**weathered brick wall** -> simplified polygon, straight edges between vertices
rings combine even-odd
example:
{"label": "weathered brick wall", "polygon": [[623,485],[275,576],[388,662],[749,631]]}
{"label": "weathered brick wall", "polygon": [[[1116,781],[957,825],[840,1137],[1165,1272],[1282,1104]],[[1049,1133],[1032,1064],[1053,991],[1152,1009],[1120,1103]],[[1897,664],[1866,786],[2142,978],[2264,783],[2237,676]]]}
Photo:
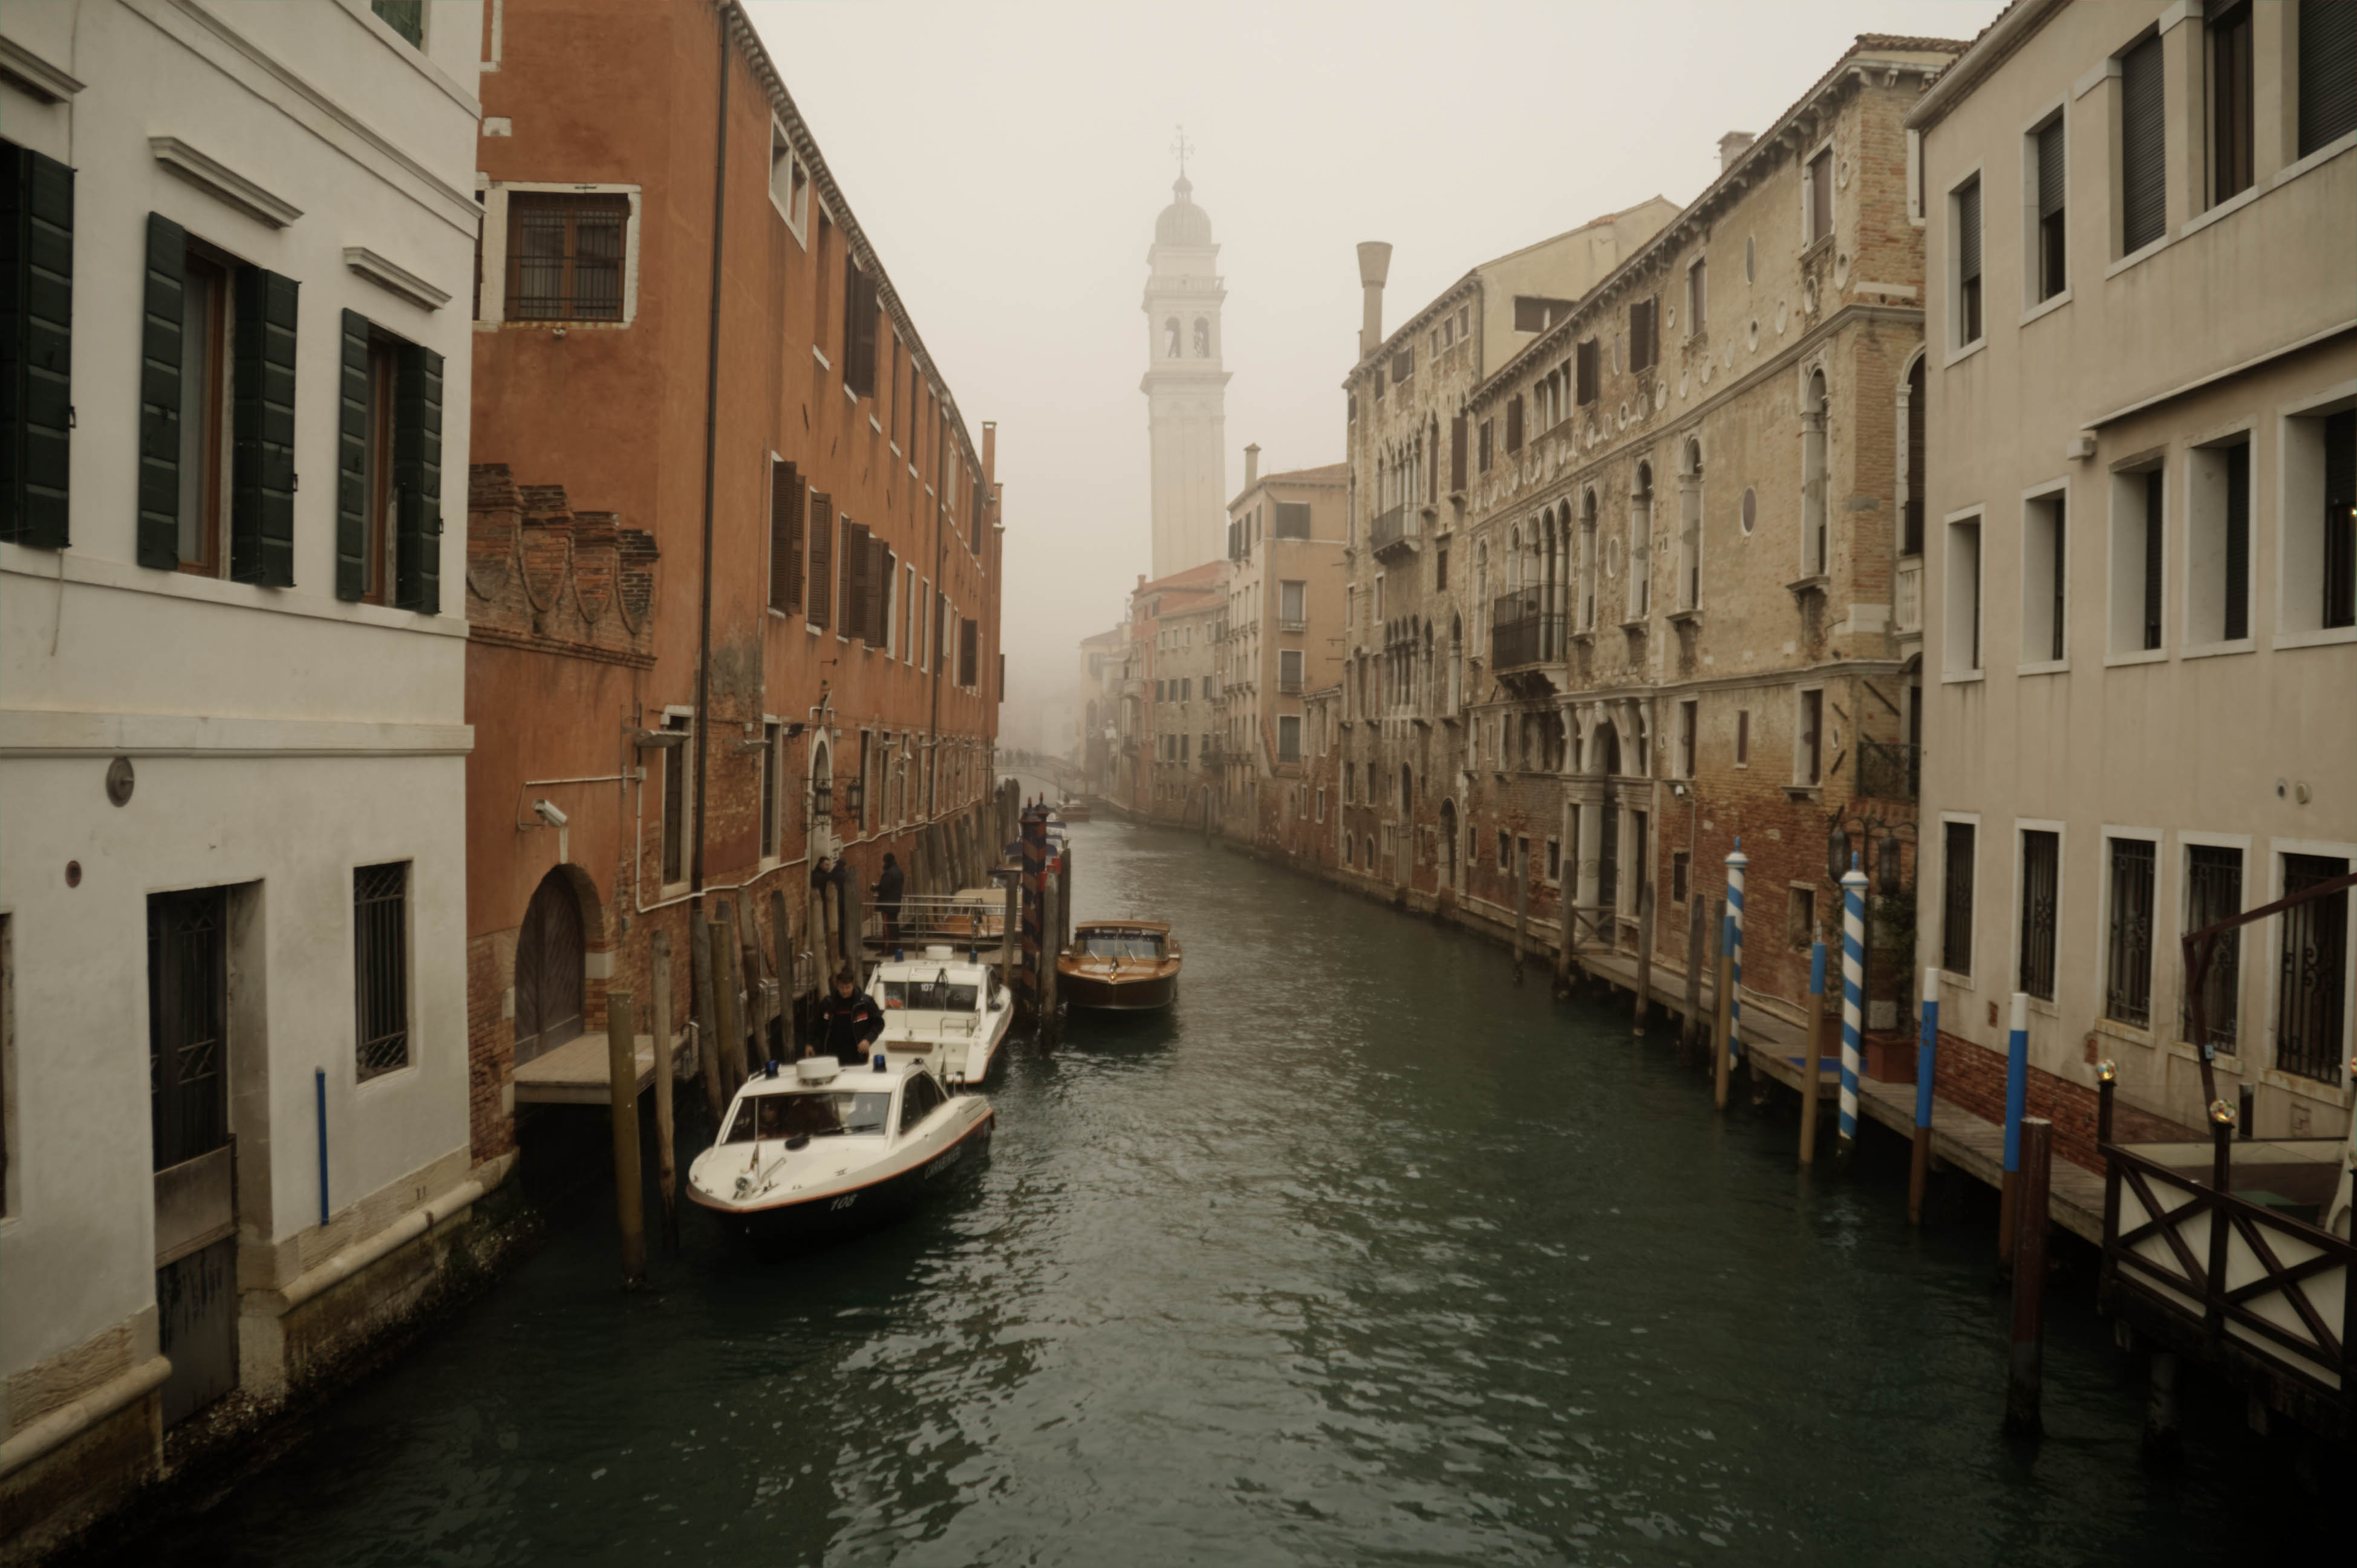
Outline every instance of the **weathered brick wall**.
{"label": "weathered brick wall", "polygon": [[[2103,1169],[2096,1139],[2099,1101],[2097,1091],[2032,1066],[2026,1078],[2025,1114],[2050,1120],[2056,1153],[2079,1166],[2100,1173]],[[1937,1095],[1975,1114],[2001,1124],[2004,1120],[2007,1063],[2004,1054],[1941,1031],[1934,1073]],[[2202,1132],[2115,1100],[2115,1142],[2201,1141]]]}

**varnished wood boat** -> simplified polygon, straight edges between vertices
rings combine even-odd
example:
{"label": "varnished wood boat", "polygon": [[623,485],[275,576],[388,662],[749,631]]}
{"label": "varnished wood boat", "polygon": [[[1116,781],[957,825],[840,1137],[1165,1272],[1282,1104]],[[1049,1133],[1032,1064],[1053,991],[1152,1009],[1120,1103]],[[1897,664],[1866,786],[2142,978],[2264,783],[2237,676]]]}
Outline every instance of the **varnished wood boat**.
{"label": "varnished wood boat", "polygon": [[1058,988],[1063,999],[1072,1007],[1124,1011],[1168,1008],[1173,1002],[1183,956],[1181,946],[1171,938],[1168,923],[1148,921],[1094,921],[1077,924],[1071,943],[1058,958]]}

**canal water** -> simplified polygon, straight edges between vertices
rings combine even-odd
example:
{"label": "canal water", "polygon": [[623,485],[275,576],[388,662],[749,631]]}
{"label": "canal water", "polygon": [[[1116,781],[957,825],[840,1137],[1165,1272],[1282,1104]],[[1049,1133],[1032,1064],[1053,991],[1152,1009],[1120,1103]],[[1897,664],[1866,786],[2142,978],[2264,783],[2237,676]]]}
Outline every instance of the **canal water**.
{"label": "canal water", "polygon": [[126,1550],[124,1561],[167,1564],[1026,1563],[1074,1565],[1453,1563],[2156,1564],[2291,1559],[2289,1446],[2244,1434],[2238,1408],[2187,1412],[2222,1425],[2165,1473],[2139,1461],[2142,1383],[2093,1313],[2083,1274],[2052,1301],[2044,1443],[2022,1447],[1999,1439],[2007,1305],[1991,1285],[1986,1216],[1971,1208],[1921,1237],[1904,1225],[1901,1160],[1874,1152],[1847,1178],[1795,1176],[1789,1111],[1712,1112],[1706,1083],[1658,1040],[1632,1044],[1625,1008],[1553,1002],[1541,972],[1518,988],[1502,950],[1167,832],[1102,822],[1074,829],[1079,913],[1168,918],[1187,945],[1180,1004],[1169,1017],[1074,1025],[1052,1054],[1017,1041],[991,1090],[1000,1116],[993,1158],[953,1202],[871,1238],[795,1262],[748,1259],[689,1211],[682,1257],[657,1257],[651,1288],[619,1293],[608,1196],[591,1190],[553,1214],[548,1243],[393,1365],[312,1420],[286,1456],[207,1510]]}

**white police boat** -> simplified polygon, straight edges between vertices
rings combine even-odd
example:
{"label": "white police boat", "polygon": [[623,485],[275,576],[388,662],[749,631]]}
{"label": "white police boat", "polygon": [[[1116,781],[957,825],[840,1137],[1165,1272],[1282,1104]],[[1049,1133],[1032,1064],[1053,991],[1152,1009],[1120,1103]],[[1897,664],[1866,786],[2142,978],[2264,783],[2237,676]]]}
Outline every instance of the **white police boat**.
{"label": "white police boat", "polygon": [[951,1093],[922,1061],[897,1061],[879,1050],[866,1066],[844,1067],[832,1055],[810,1058],[748,1081],[731,1102],[720,1140],[694,1160],[687,1176],[691,1198],[751,1240],[765,1243],[805,1244],[836,1239],[893,1219],[947,1185],[950,1175],[987,1152],[996,1113],[981,1095]]}
{"label": "white police boat", "polygon": [[972,954],[961,961],[951,946],[934,945],[923,949],[920,956],[888,959],[874,966],[867,990],[881,1004],[886,1027],[875,1046],[894,1061],[920,1062],[949,1086],[978,1086],[984,1082],[1008,1032],[1014,1012],[1014,997],[993,966]]}

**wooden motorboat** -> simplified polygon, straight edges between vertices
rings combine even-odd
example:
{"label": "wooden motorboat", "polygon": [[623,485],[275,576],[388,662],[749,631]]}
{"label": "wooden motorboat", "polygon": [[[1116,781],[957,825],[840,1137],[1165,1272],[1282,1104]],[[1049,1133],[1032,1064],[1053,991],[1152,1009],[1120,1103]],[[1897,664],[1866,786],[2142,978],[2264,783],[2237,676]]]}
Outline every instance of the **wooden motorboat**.
{"label": "wooden motorboat", "polygon": [[979,1095],[952,1093],[920,1061],[897,1062],[880,1050],[867,1066],[844,1067],[832,1056],[813,1057],[746,1082],[731,1104],[720,1140],[693,1161],[687,1176],[690,1198],[754,1242],[796,1245],[834,1240],[895,1217],[946,1186],[949,1174],[987,1151],[996,1119],[989,1102]]}
{"label": "wooden motorboat", "polygon": [[1062,998],[1072,1007],[1123,1011],[1164,1008],[1173,1004],[1183,955],[1167,923],[1147,921],[1096,921],[1076,924],[1071,944],[1057,957],[1058,988]]}
{"label": "wooden motorboat", "polygon": [[1053,807],[1054,814],[1066,822],[1082,822],[1090,820],[1090,809],[1084,801],[1074,800],[1067,800]]}
{"label": "wooden motorboat", "polygon": [[985,1078],[1013,1019],[1014,999],[991,962],[959,959],[949,946],[937,945],[925,948],[920,955],[887,961],[874,966],[866,989],[882,1003],[886,1027],[876,1047],[895,1062],[917,1062],[950,1087],[980,1085]]}

